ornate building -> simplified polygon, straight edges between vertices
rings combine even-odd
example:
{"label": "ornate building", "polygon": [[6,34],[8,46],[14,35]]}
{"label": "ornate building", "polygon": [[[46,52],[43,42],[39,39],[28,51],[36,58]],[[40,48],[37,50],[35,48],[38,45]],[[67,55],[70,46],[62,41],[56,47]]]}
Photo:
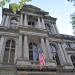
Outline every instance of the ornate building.
{"label": "ornate building", "polygon": [[[5,8],[3,9],[3,13],[2,17],[3,17],[2,21],[0,25],[0,75],[60,75],[62,74],[67,75],[75,75],[74,71],[75,65],[75,36],[74,36],[59,34],[58,30],[56,26],[56,21],[57,19],[53,17],[49,16],[49,13],[40,9],[40,8],[30,5],[25,5],[21,11],[16,13],[17,14],[13,14],[11,10],[11,5],[9,9]],[[40,46],[41,46],[45,55],[46,59],[46,61],[45,68],[44,68],[41,70],[40,71],[39,64],[39,50]],[[36,52],[37,56],[37,60],[38,61],[34,62],[34,46],[37,50]]]}

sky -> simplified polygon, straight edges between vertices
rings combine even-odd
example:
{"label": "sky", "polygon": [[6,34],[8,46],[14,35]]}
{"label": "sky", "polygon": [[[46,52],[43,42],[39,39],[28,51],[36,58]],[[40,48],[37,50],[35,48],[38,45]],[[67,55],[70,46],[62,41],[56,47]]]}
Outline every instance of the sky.
{"label": "sky", "polygon": [[[70,22],[71,22],[71,16],[70,15],[75,12],[75,6],[74,8],[73,3],[67,2],[67,0],[33,0],[27,4],[31,4],[40,8],[50,13],[48,14],[53,17],[57,18],[56,24],[59,31],[59,33],[63,34],[72,35],[73,35],[73,31],[72,26]],[[0,7],[0,24],[2,19],[1,16],[2,18],[2,12],[1,14],[2,11]],[[8,7],[8,3],[7,5],[4,7]],[[13,0],[13,1],[14,1],[15,0]]]}

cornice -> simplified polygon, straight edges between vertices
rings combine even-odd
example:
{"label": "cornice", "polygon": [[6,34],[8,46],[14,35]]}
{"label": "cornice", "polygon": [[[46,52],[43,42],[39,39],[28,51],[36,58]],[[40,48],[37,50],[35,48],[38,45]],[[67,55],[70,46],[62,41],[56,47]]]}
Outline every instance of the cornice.
{"label": "cornice", "polygon": [[44,37],[48,36],[47,35],[47,31],[45,29],[41,29],[29,27],[23,27],[19,26],[17,29],[13,29],[5,27],[0,27],[0,35],[6,35],[15,36],[19,36],[19,34],[28,35],[43,36]]}

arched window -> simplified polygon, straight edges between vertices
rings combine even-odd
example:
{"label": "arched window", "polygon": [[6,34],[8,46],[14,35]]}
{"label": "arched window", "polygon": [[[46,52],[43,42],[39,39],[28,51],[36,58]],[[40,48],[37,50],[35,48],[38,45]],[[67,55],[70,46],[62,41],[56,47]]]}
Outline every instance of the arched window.
{"label": "arched window", "polygon": [[72,54],[71,58],[74,68],[75,66],[75,56],[73,55]]}
{"label": "arched window", "polygon": [[3,60],[3,62],[7,64],[7,63],[12,64],[14,64],[15,50],[15,41],[13,40],[7,40],[6,42],[4,55]]}
{"label": "arched window", "polygon": [[38,61],[38,51],[37,44],[35,43],[30,42],[29,45],[29,60],[33,61],[34,62]]}
{"label": "arched window", "polygon": [[55,60],[58,66],[59,64],[60,66],[60,63],[58,55],[56,46],[54,44],[50,44],[52,51],[53,56],[53,60]]}

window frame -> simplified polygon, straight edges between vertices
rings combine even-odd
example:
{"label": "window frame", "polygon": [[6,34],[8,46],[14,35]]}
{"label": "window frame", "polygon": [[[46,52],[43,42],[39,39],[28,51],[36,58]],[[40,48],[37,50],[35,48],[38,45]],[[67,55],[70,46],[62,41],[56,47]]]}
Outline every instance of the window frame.
{"label": "window frame", "polygon": [[[15,40],[12,39],[9,39],[6,41],[6,44],[5,44],[5,51],[4,51],[3,62],[4,64],[14,64],[14,59],[15,59],[15,50],[16,50],[16,43]],[[8,57],[7,60],[4,59],[6,58],[6,55],[5,55],[7,50],[8,50]],[[14,55],[12,59],[11,56],[13,50],[14,51]],[[11,62],[11,59],[13,60],[13,62]],[[13,44],[14,44],[14,47]],[[8,42],[8,41],[10,41]],[[7,45],[7,44],[9,44]],[[6,49],[8,49],[6,50]],[[9,46],[8,45],[9,45]]]}
{"label": "window frame", "polygon": [[46,23],[45,22],[45,27],[49,33],[50,35],[52,32],[50,24]]}
{"label": "window frame", "polygon": [[[49,44],[52,50],[53,58],[53,60],[58,64],[56,65],[60,65],[60,62],[59,57],[57,52],[57,48],[55,44],[49,43],[51,44]],[[55,49],[53,53],[53,50],[52,45],[56,50],[55,52]]]}
{"label": "window frame", "polygon": [[75,55],[71,55],[71,60],[74,67],[75,69]]}
{"label": "window frame", "polygon": [[[33,46],[36,46],[37,47],[37,51],[38,49],[37,44],[33,42],[30,42],[29,45],[31,43],[31,47],[32,45],[31,50],[29,46],[29,59],[33,65],[33,63],[37,63],[38,63],[39,59],[39,58],[38,56],[37,62],[34,62],[33,57],[33,50],[34,50]],[[30,52],[32,52],[32,59],[30,59]]]}

